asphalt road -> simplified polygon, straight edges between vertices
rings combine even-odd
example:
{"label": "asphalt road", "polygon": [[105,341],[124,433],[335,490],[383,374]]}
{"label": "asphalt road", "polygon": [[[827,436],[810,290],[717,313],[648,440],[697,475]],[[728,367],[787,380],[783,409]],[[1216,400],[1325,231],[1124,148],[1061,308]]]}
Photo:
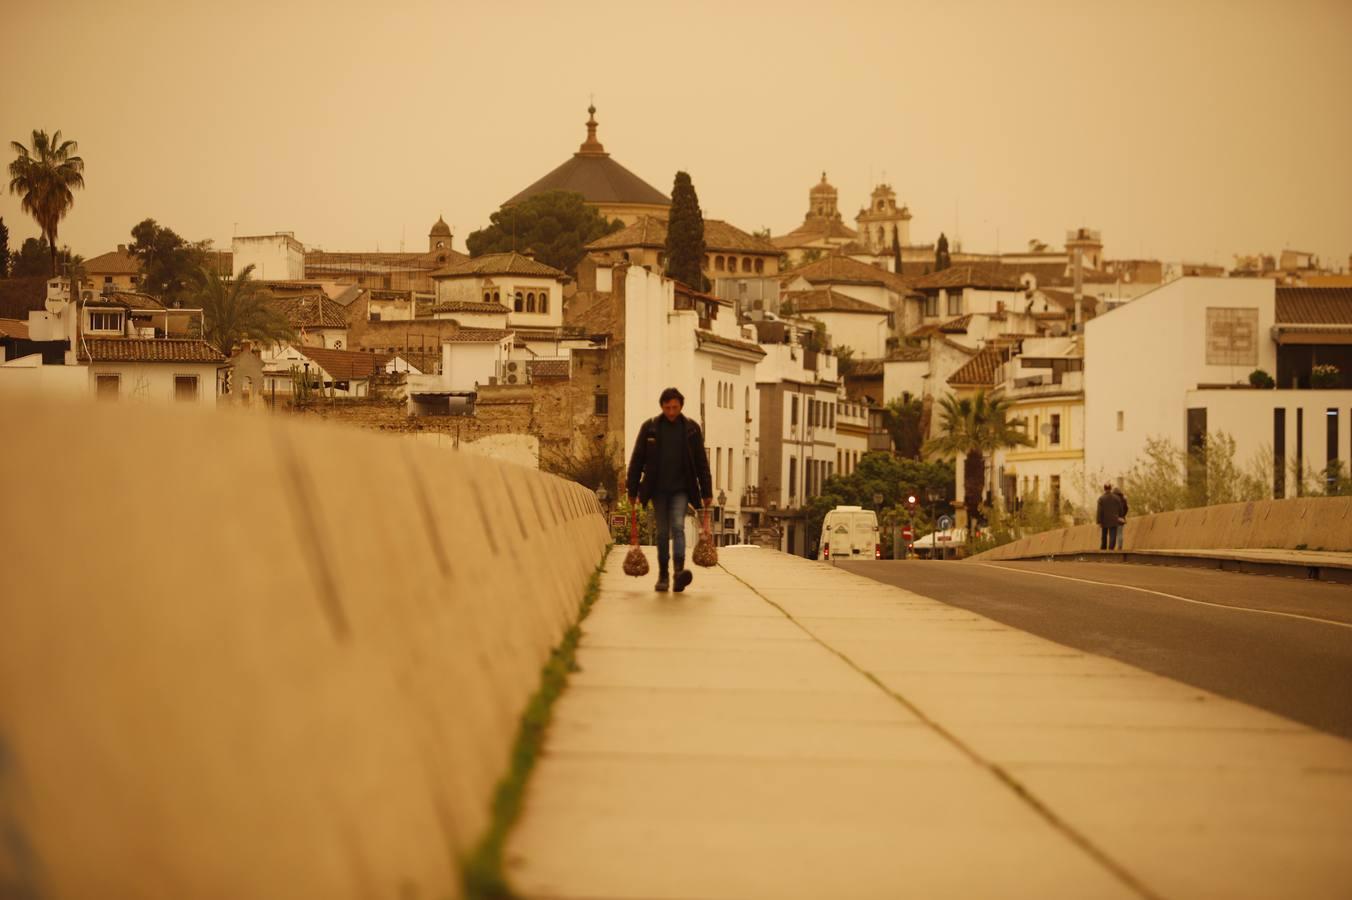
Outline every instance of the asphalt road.
{"label": "asphalt road", "polygon": [[841,563],[842,568],[962,608],[1077,649],[1102,655],[1265,709],[1331,733],[1352,739],[1352,587],[1290,578],[1150,565],[1074,562],[957,563],[913,560]]}

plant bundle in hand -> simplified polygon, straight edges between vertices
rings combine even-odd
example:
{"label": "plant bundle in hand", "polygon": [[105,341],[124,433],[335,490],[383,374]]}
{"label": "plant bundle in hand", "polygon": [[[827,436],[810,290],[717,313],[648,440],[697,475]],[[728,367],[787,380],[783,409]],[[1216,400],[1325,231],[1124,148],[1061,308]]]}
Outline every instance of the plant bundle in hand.
{"label": "plant bundle in hand", "polygon": [[632,577],[641,577],[649,573],[649,563],[638,542],[637,511],[633,510],[631,514],[631,547],[625,558],[623,565],[623,572]]}
{"label": "plant bundle in hand", "polygon": [[718,553],[712,539],[708,512],[704,510],[701,532],[692,555],[693,562],[702,567],[714,567],[718,565]]}

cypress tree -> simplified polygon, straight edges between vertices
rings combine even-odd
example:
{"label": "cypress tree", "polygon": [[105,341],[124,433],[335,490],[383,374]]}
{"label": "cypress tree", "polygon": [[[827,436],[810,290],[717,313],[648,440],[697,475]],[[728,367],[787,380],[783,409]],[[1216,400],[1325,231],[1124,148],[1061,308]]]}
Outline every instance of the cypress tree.
{"label": "cypress tree", "polygon": [[941,232],[936,246],[935,261],[935,271],[936,273],[950,267],[951,261],[948,241],[944,233]]}
{"label": "cypress tree", "polygon": [[704,235],[704,221],[695,189],[688,173],[679,170],[675,177],[666,245],[666,275],[697,290],[707,290],[708,284],[703,275],[703,262],[706,250]]}
{"label": "cypress tree", "polygon": [[3,217],[0,217],[0,279],[9,278],[9,270],[10,254],[8,241],[9,237],[9,232],[7,227],[4,222]]}
{"label": "cypress tree", "polygon": [[902,265],[902,258],[898,235],[898,231],[894,229],[892,236],[892,249],[894,265],[894,272],[898,275],[903,274]]}

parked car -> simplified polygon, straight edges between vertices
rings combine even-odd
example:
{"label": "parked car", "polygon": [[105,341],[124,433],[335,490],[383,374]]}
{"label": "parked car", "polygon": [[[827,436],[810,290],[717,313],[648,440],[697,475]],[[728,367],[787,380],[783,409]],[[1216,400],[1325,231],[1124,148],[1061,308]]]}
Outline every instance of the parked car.
{"label": "parked car", "polygon": [[882,550],[876,513],[858,506],[837,506],[825,515],[823,522],[818,557],[821,561],[881,559]]}

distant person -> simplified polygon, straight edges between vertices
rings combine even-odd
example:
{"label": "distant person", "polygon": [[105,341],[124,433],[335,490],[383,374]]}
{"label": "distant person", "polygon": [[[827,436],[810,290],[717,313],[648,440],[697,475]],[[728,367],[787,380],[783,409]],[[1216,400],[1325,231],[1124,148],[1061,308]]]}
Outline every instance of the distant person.
{"label": "distant person", "polygon": [[627,491],[631,505],[652,502],[656,519],[656,534],[659,575],[654,589],[662,593],[669,589],[669,559],[674,556],[675,569],[674,590],[681,593],[693,580],[693,575],[685,566],[685,513],[690,502],[699,502],[708,507],[712,497],[712,481],[702,432],[698,424],[682,415],[684,397],[675,387],[669,387],[660,394],[661,414],[640,424],[627,472]]}
{"label": "distant person", "polygon": [[1101,529],[1101,550],[1107,550],[1112,549],[1116,542],[1116,530],[1122,524],[1124,511],[1122,502],[1114,492],[1111,483],[1106,483],[1103,487],[1103,492],[1098,499],[1096,520]]}
{"label": "distant person", "polygon": [[1129,505],[1127,499],[1120,487],[1113,487],[1113,493],[1120,503],[1121,509],[1121,522],[1114,531],[1114,549],[1120,550],[1124,549],[1124,537],[1126,520],[1129,510]]}

